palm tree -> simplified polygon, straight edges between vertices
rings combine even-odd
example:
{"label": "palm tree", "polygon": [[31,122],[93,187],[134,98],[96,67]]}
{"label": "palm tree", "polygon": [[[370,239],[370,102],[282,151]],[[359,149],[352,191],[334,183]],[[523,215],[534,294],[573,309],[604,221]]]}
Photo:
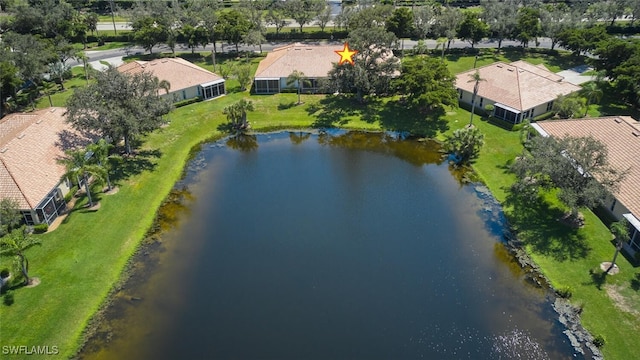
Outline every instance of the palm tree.
{"label": "palm tree", "polygon": [[246,131],[249,127],[247,120],[247,111],[254,111],[253,102],[249,101],[245,99],[241,99],[241,100],[224,108],[223,113],[231,123],[231,127],[234,131],[238,132],[242,132]]}
{"label": "palm tree", "polygon": [[612,260],[610,265],[605,272],[605,274],[615,267],[615,263],[620,250],[622,249],[623,243],[628,241],[630,237],[628,229],[629,229],[629,225],[625,218],[621,221],[615,222],[611,225],[610,230],[615,238],[616,242],[616,249]]}
{"label": "palm tree", "polygon": [[98,165],[104,169],[104,173],[107,184],[107,191],[112,191],[112,185],[110,181],[109,173],[112,168],[112,164],[114,160],[118,160],[120,158],[116,155],[109,155],[110,150],[115,147],[104,139],[100,139],[99,141],[93,144],[89,145],[88,150],[92,152],[93,154],[92,158],[96,161]]}
{"label": "palm tree", "polygon": [[479,88],[479,85],[481,81],[486,81],[485,79],[481,78],[481,76],[478,69],[474,73],[469,75],[471,79],[467,82],[475,82],[474,87],[474,89],[472,99],[472,107],[470,121],[469,126],[472,126],[473,122],[473,119],[475,108],[476,99]]}
{"label": "palm tree", "polygon": [[590,103],[599,103],[603,95],[603,92],[597,82],[590,82],[584,85],[583,84],[582,93],[586,97],[587,102],[586,103],[586,107],[584,116],[587,116]]}
{"label": "palm tree", "polygon": [[74,57],[77,61],[81,61],[83,64],[84,71],[87,84],[89,83],[88,66],[88,62],[89,58],[86,55],[84,51],[80,51],[76,52]]}
{"label": "palm tree", "polygon": [[66,171],[62,178],[73,178],[82,179],[88,199],[89,207],[93,207],[93,202],[90,191],[89,178],[92,176],[99,181],[103,180],[105,176],[105,169],[92,161],[93,152],[85,149],[78,149],[76,150],[69,150],[65,151],[66,157],[57,160],[58,162],[66,167]]}
{"label": "palm tree", "polygon": [[169,81],[165,80],[162,80],[158,82],[158,96],[159,94],[159,90],[161,89],[165,90],[165,91],[167,95],[170,91],[171,85]]}
{"label": "palm tree", "polygon": [[297,87],[298,100],[297,105],[301,104],[301,89],[303,85],[304,84],[309,86],[310,82],[302,71],[294,70],[287,78],[287,86],[290,86],[296,83]]}
{"label": "palm tree", "polygon": [[24,284],[29,286],[31,280],[28,274],[29,266],[29,262],[25,254],[25,250],[35,245],[40,244],[40,241],[35,238],[25,230],[27,229],[23,227],[15,230],[0,239],[0,255],[4,256],[13,257],[18,260],[20,269],[24,278]]}

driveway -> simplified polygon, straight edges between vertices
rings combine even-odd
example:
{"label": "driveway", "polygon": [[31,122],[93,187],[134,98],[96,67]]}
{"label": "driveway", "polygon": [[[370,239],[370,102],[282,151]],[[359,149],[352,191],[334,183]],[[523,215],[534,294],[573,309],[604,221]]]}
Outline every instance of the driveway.
{"label": "driveway", "polygon": [[593,69],[587,65],[582,65],[570,69],[561,71],[556,74],[563,76],[565,81],[577,85],[579,85],[589,81],[595,80],[595,76],[591,75],[583,75],[584,73],[589,71]]}

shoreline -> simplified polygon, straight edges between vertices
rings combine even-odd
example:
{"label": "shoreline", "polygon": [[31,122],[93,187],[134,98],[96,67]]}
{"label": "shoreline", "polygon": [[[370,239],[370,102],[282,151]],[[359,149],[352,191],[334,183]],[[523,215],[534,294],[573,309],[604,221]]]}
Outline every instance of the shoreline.
{"label": "shoreline", "polygon": [[[575,351],[585,355],[585,347],[592,359],[603,359],[602,353],[593,343],[593,335],[582,326],[580,318],[581,308],[571,304],[568,300],[562,298],[538,265],[532,259],[510,228],[508,217],[502,211],[502,203],[495,198],[489,186],[480,180],[474,183],[474,190],[481,199],[491,206],[493,212],[498,211],[499,220],[503,226],[503,244],[525,272],[525,279],[536,286],[547,290],[552,297],[551,304],[557,315],[556,320],[567,329],[563,332],[567,337]],[[135,265],[138,257],[147,255],[160,243],[157,238],[165,231],[159,223],[162,207],[176,202],[170,198],[177,184],[185,177],[189,164],[205,145],[221,141],[234,135],[222,134],[203,140],[191,148],[181,167],[180,175],[155,211],[153,222],[142,239],[138,241],[133,252],[128,258],[119,278],[113,285],[97,311],[91,315],[90,319],[81,333],[81,338],[71,358],[79,358],[86,346],[98,336],[110,337],[109,331],[101,335],[101,328],[109,321],[106,317],[110,308],[119,293],[126,287],[128,282],[136,275],[135,271],[145,271],[144,267],[136,269]],[[385,130],[375,130],[351,129],[347,127],[323,128],[280,126],[269,126],[248,133],[248,135],[262,135],[282,132],[303,131],[307,133],[316,134],[333,129],[344,131],[363,131],[377,133],[391,133]],[[130,301],[141,300],[131,296]],[[477,174],[477,170],[472,166],[473,172]]]}

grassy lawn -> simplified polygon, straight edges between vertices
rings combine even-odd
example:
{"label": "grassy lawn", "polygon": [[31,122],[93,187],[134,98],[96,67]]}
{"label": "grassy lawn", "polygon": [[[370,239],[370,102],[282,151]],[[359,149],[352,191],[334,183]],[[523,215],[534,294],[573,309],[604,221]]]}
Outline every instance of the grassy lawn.
{"label": "grassy lawn", "polygon": [[[317,95],[302,95],[303,105],[296,105],[297,94],[253,95],[238,91],[238,82],[232,79],[228,83],[229,94],[220,98],[179,108],[169,115],[170,125],[142,138],[137,156],[126,159],[115,179],[120,191],[114,195],[98,195],[101,205],[97,212],[89,212],[82,208],[83,198],[58,230],[39,236],[43,244],[28,251],[32,274],[43,281],[35,288],[13,290],[15,302],[12,306],[0,305],[0,332],[4,345],[57,345],[65,358],[72,355],[81,342],[83,331],[125,269],[127,260],[135,250],[152,223],[157,209],[181,174],[192,148],[200,143],[223,136],[218,127],[227,121],[221,113],[224,107],[244,97],[250,97],[257,109],[248,116],[255,131],[286,128],[341,126],[347,128],[374,130],[385,129],[410,131],[442,139],[444,135],[469,123],[470,113],[462,109],[451,109],[443,120],[424,121],[423,117],[409,111],[394,98],[370,101],[365,105],[355,103],[349,98]],[[603,280],[588,273],[601,262],[610,260],[614,250],[607,227],[590,211],[584,211],[587,226],[576,231],[555,221],[564,210],[551,194],[532,205],[509,201],[508,189],[514,178],[506,170],[511,161],[522,152],[519,132],[506,130],[475,115],[474,123],[485,135],[486,144],[473,168],[505,206],[505,210],[534,259],[555,286],[572,290],[572,302],[584,306],[583,323],[594,335],[603,335],[607,342],[603,349],[606,357],[612,359],[640,358],[640,352],[633,342],[633,335],[640,327],[637,310],[640,305],[640,282],[633,267],[621,256],[618,261],[622,273]],[[449,55],[449,65],[458,72],[473,68],[474,56]],[[212,65],[208,53],[184,56],[212,71]],[[82,69],[76,68],[67,88],[84,85]],[[62,106],[71,90],[54,95],[54,105]],[[540,60],[551,66],[565,62],[541,56]],[[221,58],[217,62],[228,65],[245,60]],[[478,64],[493,62],[493,55],[482,55]],[[605,112],[608,105],[593,105],[594,111]],[[607,293],[616,295],[617,305],[630,311],[621,311]],[[255,69],[260,58],[254,58],[250,60]],[[49,106],[46,97],[37,106]]]}

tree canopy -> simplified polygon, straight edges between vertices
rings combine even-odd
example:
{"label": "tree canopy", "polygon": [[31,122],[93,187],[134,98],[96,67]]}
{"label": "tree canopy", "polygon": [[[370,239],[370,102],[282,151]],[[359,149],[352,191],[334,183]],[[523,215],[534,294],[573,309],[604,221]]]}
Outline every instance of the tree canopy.
{"label": "tree canopy", "polygon": [[528,149],[511,165],[511,171],[517,176],[517,180],[512,187],[513,194],[534,199],[541,190],[558,189],[557,196],[559,200],[571,209],[571,214],[575,217],[581,207],[593,208],[602,204],[610,193],[616,190],[626,174],[626,169],[617,169],[609,163],[607,149],[605,145],[592,137],[535,137],[527,143]]}
{"label": "tree canopy", "polygon": [[457,94],[455,86],[455,76],[452,75],[446,64],[439,59],[426,56],[417,56],[408,58],[403,61],[401,74],[394,82],[395,86],[399,93],[405,96],[410,104],[420,109],[424,112],[436,112],[440,114],[444,113],[444,106],[457,106]]}
{"label": "tree canopy", "polygon": [[172,106],[169,101],[159,96],[160,82],[150,73],[144,72],[132,75],[121,73],[115,68],[109,67],[108,69],[96,75],[96,82],[85,87],[76,89],[67,102],[67,120],[76,129],[93,132],[103,137],[109,137],[117,141],[124,140],[126,152],[131,154],[131,139],[156,129],[164,122],[163,116],[169,112]]}

